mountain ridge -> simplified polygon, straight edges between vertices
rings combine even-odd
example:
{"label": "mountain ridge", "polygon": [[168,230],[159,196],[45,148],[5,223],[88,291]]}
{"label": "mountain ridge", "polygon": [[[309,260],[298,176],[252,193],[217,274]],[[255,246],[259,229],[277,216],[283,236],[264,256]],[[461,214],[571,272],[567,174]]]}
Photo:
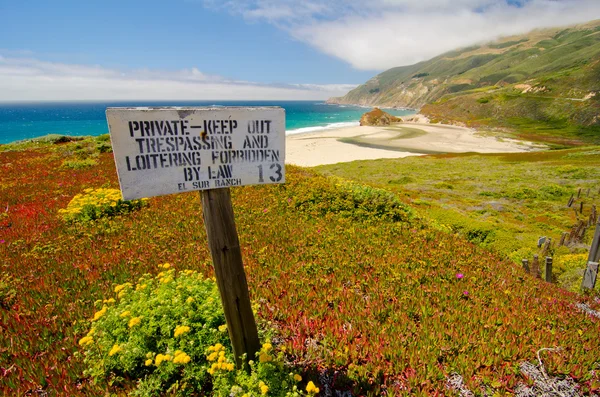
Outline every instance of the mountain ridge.
{"label": "mountain ridge", "polygon": [[473,126],[505,127],[519,129],[526,125],[536,124],[530,134],[576,136],[577,140],[598,142],[600,138],[600,27],[600,19],[573,26],[536,30],[526,34],[507,37],[495,41],[454,50],[417,64],[392,68],[375,76],[342,97],[330,98],[329,103],[369,106],[416,108],[434,121],[460,122]]}

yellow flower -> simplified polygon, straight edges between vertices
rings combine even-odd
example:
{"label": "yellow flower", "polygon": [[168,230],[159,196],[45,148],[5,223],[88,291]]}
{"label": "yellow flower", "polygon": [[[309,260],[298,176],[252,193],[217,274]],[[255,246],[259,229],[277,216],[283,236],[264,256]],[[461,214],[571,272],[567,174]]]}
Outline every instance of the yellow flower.
{"label": "yellow flower", "polygon": [[188,304],[194,302],[194,298],[192,297],[188,297],[186,301]]}
{"label": "yellow flower", "polygon": [[227,368],[225,368],[229,371],[233,371],[234,369],[234,364],[232,363],[228,363],[227,366]]}
{"label": "yellow flower", "polygon": [[95,313],[93,318],[92,321],[95,321],[102,317],[106,312],[107,310],[107,306],[103,306],[103,308],[99,311]]}
{"label": "yellow flower", "polygon": [[228,325],[224,324],[220,326],[219,325],[218,330],[221,332],[226,332],[227,330],[227,326]]}
{"label": "yellow flower", "polygon": [[272,344],[267,342],[268,343],[263,344],[262,349],[266,352],[270,352],[268,351],[272,350]]}
{"label": "yellow flower", "polygon": [[155,365],[157,366],[161,364],[164,361],[171,361],[172,357],[170,354],[162,355],[164,354],[158,354],[156,357],[155,361]]}
{"label": "yellow flower", "polygon": [[82,346],[88,345],[92,343],[93,343],[93,338],[90,336],[86,336],[81,339],[80,338],[79,345]]}
{"label": "yellow flower", "polygon": [[109,352],[109,356],[112,356],[116,354],[121,351],[122,351],[122,348],[117,344],[115,344],[111,349]]}
{"label": "yellow flower", "polygon": [[188,326],[176,326],[174,333],[174,337],[178,337],[190,331],[190,327]]}
{"label": "yellow flower", "polygon": [[309,393],[313,393],[315,394],[319,393],[319,388],[316,387],[312,381],[309,381],[306,387],[306,391]]}
{"label": "yellow flower", "polygon": [[157,266],[160,267],[164,269],[169,269],[171,266],[171,264],[167,263],[163,263],[165,264],[159,265]]}
{"label": "yellow flower", "polygon": [[153,361],[152,359],[148,359],[145,361],[145,365],[148,366],[152,365]]}
{"label": "yellow flower", "polygon": [[266,353],[265,352],[261,352],[259,355],[259,360],[262,364],[263,363],[272,361],[272,357]]}
{"label": "yellow flower", "polygon": [[122,285],[118,285],[114,288],[114,292],[117,293],[118,293],[123,290],[126,286],[126,284],[120,284]]}
{"label": "yellow flower", "polygon": [[260,390],[261,388],[261,393],[262,395],[266,395],[269,390],[268,386],[262,381],[260,381],[259,384]]}
{"label": "yellow flower", "polygon": [[208,361],[212,361],[216,360],[218,355],[217,356],[217,352],[214,352],[210,354],[207,358]]}
{"label": "yellow flower", "polygon": [[294,380],[298,382],[302,381],[302,377],[298,374],[294,374],[294,377],[293,375]]}
{"label": "yellow flower", "polygon": [[127,310],[123,312],[119,315],[122,318],[129,316],[132,313],[128,310]]}
{"label": "yellow flower", "polygon": [[173,360],[173,363],[177,363],[184,364],[189,363],[191,359],[191,357],[184,352],[182,351],[176,351],[175,356]]}
{"label": "yellow flower", "polygon": [[130,319],[128,323],[128,327],[131,328],[135,326],[140,324],[141,322],[141,317],[135,317],[131,319]]}

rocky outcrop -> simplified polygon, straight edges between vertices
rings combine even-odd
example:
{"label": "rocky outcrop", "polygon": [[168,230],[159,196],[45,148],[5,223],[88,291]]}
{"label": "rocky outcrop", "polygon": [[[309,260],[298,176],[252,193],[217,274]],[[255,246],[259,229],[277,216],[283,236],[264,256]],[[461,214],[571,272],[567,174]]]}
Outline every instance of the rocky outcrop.
{"label": "rocky outcrop", "polygon": [[402,122],[401,118],[394,116],[378,108],[374,108],[373,110],[364,114],[363,115],[360,120],[360,126],[384,126],[392,124],[390,123]]}

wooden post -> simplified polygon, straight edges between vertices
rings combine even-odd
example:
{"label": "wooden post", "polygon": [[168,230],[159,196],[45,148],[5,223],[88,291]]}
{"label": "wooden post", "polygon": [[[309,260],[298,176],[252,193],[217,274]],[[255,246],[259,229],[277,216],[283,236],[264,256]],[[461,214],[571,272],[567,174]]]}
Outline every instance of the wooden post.
{"label": "wooden post", "polygon": [[579,211],[581,215],[583,211],[584,202],[582,200],[580,203],[580,209]]}
{"label": "wooden post", "polygon": [[256,355],[260,348],[260,342],[258,337],[257,328],[251,306],[246,277],[243,266],[241,252],[234,217],[229,188],[221,188],[201,191],[204,220],[210,250],[214,266],[218,286],[224,310],[237,367],[242,369],[245,363],[241,360],[242,355],[246,353],[246,360],[254,360]]}
{"label": "wooden post", "polygon": [[545,258],[545,281],[551,283],[552,281],[552,272],[553,258],[549,256]]}
{"label": "wooden post", "polygon": [[598,270],[598,266],[599,266],[598,262],[588,262],[584,275],[582,285],[582,289],[586,289],[593,290],[596,282]]}
{"label": "wooden post", "polygon": [[563,232],[561,236],[561,238],[559,242],[559,247],[565,245],[565,238],[566,238],[568,234],[567,232]]}
{"label": "wooden post", "polygon": [[600,259],[600,221],[596,225],[595,233],[590,248],[587,265],[582,284],[582,289],[593,289],[595,285],[598,269],[598,262]]}
{"label": "wooden post", "polygon": [[580,198],[581,192],[581,188],[578,189],[577,198]]}
{"label": "wooden post", "polygon": [[528,259],[522,259],[522,261],[523,269],[524,269],[526,273],[528,273],[530,272],[529,263]]}
{"label": "wooden post", "polygon": [[568,202],[567,207],[571,207],[574,201],[574,197],[572,194]]}
{"label": "wooden post", "polygon": [[552,241],[551,238],[547,238],[544,244],[542,249],[542,253],[540,253],[544,256],[547,254],[550,249],[551,241]]}
{"label": "wooden post", "polygon": [[541,278],[541,273],[539,263],[539,259],[538,255],[534,255],[532,263],[531,271],[535,278]]}

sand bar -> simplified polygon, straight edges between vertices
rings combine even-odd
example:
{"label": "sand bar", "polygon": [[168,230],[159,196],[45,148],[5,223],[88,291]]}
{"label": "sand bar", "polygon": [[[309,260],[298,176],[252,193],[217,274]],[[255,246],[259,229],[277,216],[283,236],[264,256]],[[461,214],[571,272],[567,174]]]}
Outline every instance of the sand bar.
{"label": "sand bar", "polygon": [[309,167],[358,160],[367,160],[385,158],[397,158],[434,153],[458,153],[467,152],[490,153],[507,153],[540,150],[540,146],[532,143],[484,135],[471,128],[433,124],[421,122],[417,123],[402,123],[389,127],[381,127],[359,126],[288,135],[286,139],[286,163]]}

